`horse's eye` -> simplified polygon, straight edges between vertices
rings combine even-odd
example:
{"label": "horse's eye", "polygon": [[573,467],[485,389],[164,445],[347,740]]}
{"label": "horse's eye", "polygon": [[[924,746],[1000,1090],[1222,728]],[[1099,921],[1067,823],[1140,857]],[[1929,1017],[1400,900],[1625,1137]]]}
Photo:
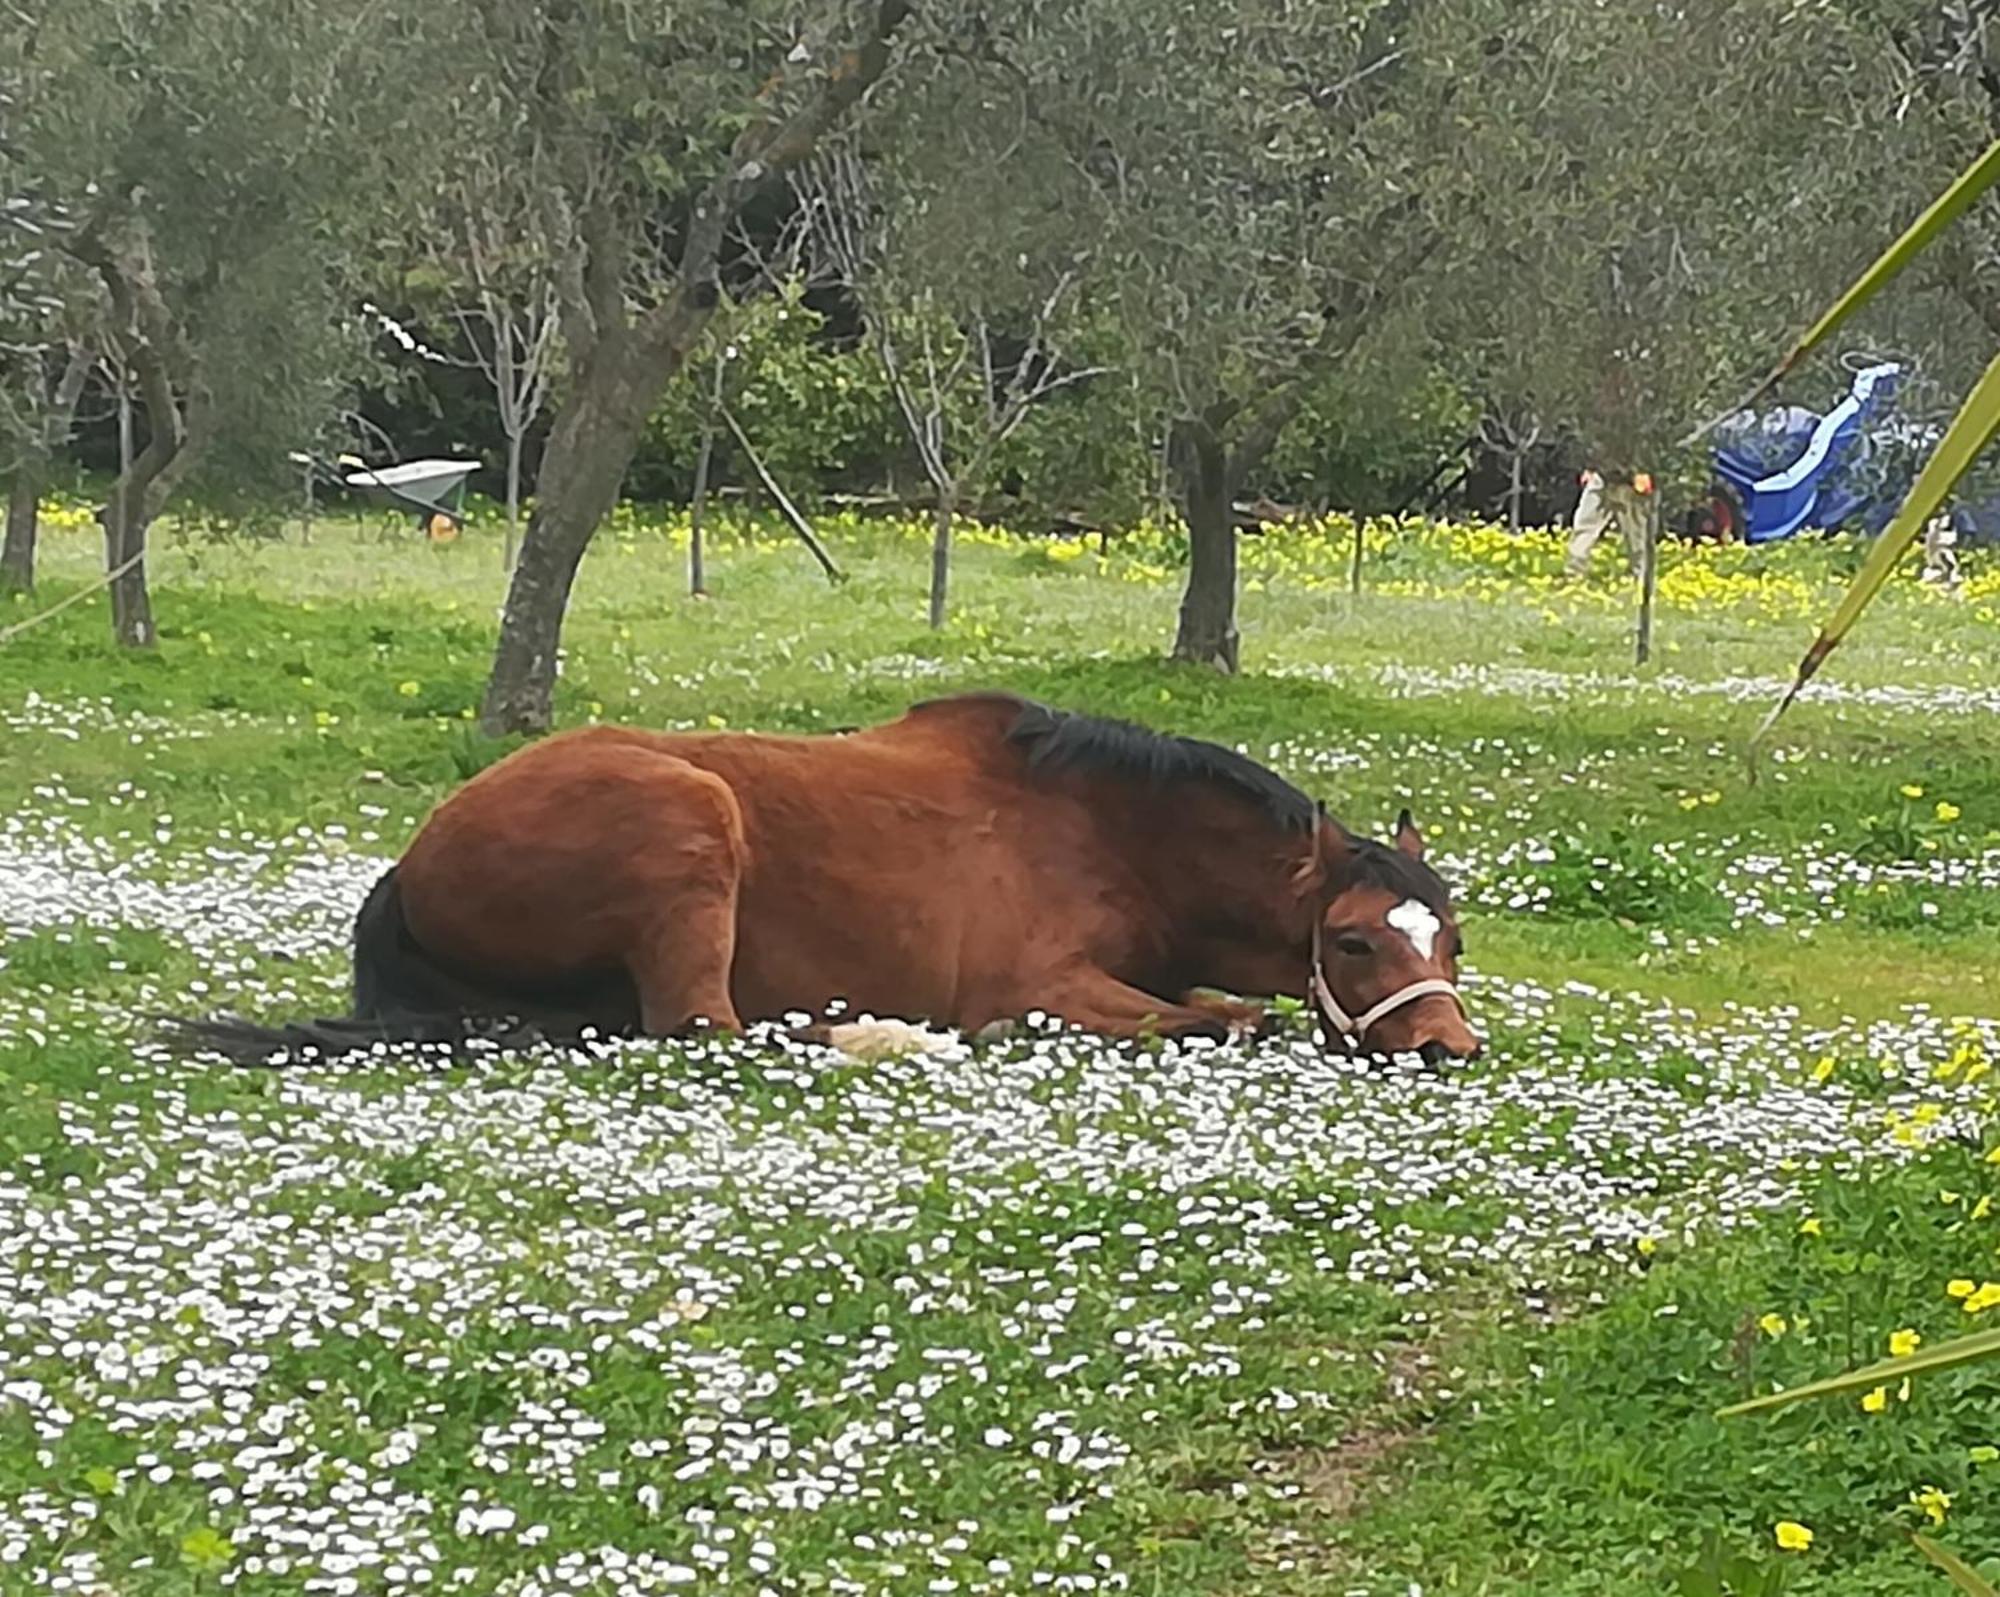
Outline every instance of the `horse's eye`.
{"label": "horse's eye", "polygon": [[1372,946],[1366,939],[1356,936],[1346,935],[1336,938],[1336,947],[1340,953],[1356,957],[1368,957],[1372,952]]}

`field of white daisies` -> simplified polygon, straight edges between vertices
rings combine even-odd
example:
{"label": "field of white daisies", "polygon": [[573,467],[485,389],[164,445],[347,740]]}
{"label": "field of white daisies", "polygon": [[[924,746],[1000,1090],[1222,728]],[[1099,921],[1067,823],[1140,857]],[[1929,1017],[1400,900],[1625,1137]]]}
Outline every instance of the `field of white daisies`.
{"label": "field of white daisies", "polygon": [[[1983,1328],[2000,1304],[2000,733],[2000,570],[1975,554],[1955,595],[1900,582],[1746,776],[1743,745],[1852,559],[1828,547],[1672,553],[1652,666],[1630,666],[1629,594],[1612,566],[1565,588],[1555,539],[1415,524],[1371,528],[1368,590],[1348,596],[1343,528],[1299,529],[1245,542],[1245,676],[1229,681],[1158,662],[1178,575],[1161,534],[1084,548],[967,529],[950,626],[923,627],[921,529],[831,526],[852,581],[830,591],[784,538],[748,524],[719,539],[707,601],[682,596],[683,528],[626,515],[599,541],[572,612],[560,719],[809,730],[879,719],[936,692],[991,685],[1241,746],[1373,832],[1409,803],[1461,900],[1484,1059],[1438,1072],[1325,1058],[1308,1039],[1134,1048],[1051,1031],[864,1062],[767,1038],[244,1071],[169,1061],[150,1042],[160,1015],[339,1013],[352,911],[432,803],[499,753],[470,727],[504,581],[490,531],[435,549],[367,527],[319,528],[312,546],[164,532],[154,564],[159,649],[118,656],[96,596],[0,646],[0,1594],[958,1593],[1485,1594],[1918,1594],[1952,1589],[1909,1545],[1914,1529],[2000,1576],[2000,1379],[1975,1365],[1757,1418],[1717,1420],[1718,1406]],[[0,630],[79,588],[94,556],[82,528],[57,526],[38,594],[0,602]]]}

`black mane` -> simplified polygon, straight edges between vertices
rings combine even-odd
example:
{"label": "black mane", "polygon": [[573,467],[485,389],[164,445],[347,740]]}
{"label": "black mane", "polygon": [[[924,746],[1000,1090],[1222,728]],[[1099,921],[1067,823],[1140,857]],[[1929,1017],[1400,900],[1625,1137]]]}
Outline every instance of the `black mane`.
{"label": "black mane", "polygon": [[1018,715],[1006,734],[1010,741],[1025,748],[1031,769],[1098,771],[1159,787],[1194,781],[1229,790],[1261,806],[1270,818],[1288,830],[1309,833],[1317,813],[1315,802],[1276,774],[1236,751],[1201,740],[1162,733],[1128,722],[1055,709],[1031,700],[998,694],[978,695],[1018,706]]}

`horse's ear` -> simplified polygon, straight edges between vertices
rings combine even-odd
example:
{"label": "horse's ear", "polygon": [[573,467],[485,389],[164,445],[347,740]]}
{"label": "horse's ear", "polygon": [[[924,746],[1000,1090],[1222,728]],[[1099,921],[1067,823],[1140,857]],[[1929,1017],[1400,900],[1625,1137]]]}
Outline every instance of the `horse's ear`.
{"label": "horse's ear", "polygon": [[1423,836],[1418,829],[1408,808],[1403,808],[1398,815],[1394,837],[1396,847],[1411,858],[1421,862],[1424,857],[1425,847]]}
{"label": "horse's ear", "polygon": [[1353,839],[1343,826],[1329,815],[1322,801],[1316,804],[1310,840],[1305,857],[1294,877],[1294,886],[1301,897],[1323,890],[1334,871],[1353,852]]}

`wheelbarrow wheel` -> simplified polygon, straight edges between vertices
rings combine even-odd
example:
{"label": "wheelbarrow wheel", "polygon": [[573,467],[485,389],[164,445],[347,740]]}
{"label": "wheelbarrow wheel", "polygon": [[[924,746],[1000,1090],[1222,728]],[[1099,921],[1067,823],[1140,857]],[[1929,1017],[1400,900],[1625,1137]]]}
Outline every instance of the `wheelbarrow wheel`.
{"label": "wheelbarrow wheel", "polygon": [[453,517],[441,511],[430,515],[426,524],[426,530],[430,543],[444,543],[456,540],[461,532],[460,523]]}

